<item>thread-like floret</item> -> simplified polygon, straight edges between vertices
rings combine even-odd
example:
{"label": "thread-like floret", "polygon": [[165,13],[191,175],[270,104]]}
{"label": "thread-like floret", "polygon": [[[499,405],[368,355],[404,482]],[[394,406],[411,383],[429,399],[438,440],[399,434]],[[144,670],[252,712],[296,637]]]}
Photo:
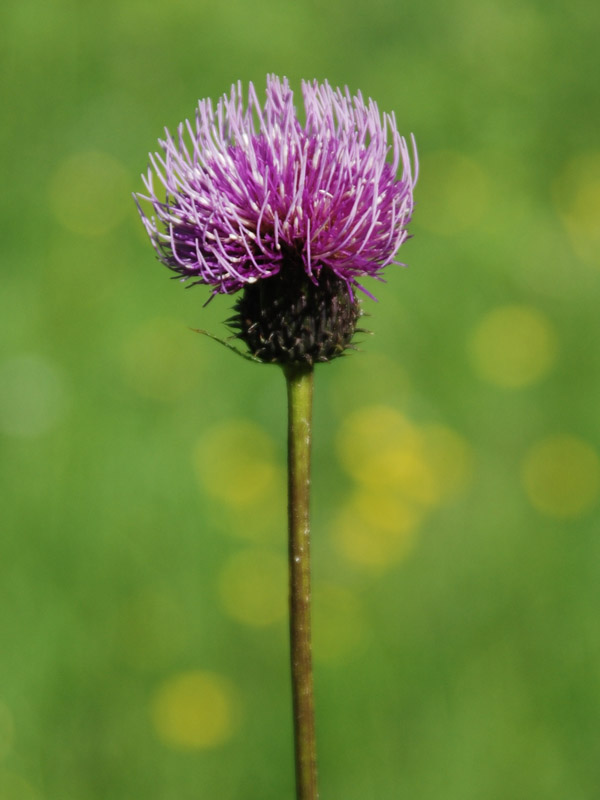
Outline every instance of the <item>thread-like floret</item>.
{"label": "thread-like floret", "polygon": [[[418,168],[413,140],[413,167],[405,139],[399,134],[393,113],[381,115],[375,102],[316,81],[302,83],[305,113],[304,123],[298,119],[288,81],[271,75],[267,80],[266,101],[262,105],[250,83],[245,104],[240,82],[214,106],[210,100],[200,100],[194,122],[181,123],[175,137],[166,130],[161,153],[151,154],[149,172],[143,178],[147,193],[135,195],[142,219],[161,261],[181,276],[213,287],[213,293],[231,293],[281,272],[289,252],[315,285],[326,268],[345,283],[351,295],[363,276],[379,277],[408,235],[406,228],[413,210],[413,189]],[[140,202],[150,201],[153,211],[146,214]]]}

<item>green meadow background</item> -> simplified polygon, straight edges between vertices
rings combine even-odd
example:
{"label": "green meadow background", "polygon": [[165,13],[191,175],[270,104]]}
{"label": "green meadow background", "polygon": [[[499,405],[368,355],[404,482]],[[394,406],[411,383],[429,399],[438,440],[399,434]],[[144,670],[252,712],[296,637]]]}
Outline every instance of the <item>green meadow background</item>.
{"label": "green meadow background", "polygon": [[417,136],[421,166],[412,234],[385,283],[369,285],[379,301],[363,300],[371,336],[363,336],[359,352],[317,369],[313,479],[314,650],[321,791],[323,800],[594,800],[600,784],[600,425],[598,416],[600,263],[600,9],[588,0],[425,0],[317,0],[210,3],[187,0],[8,0],[0,11],[2,111],[0,159],[2,163],[0,323],[0,800],[290,800],[294,795],[285,607],[285,391],[278,368],[249,364],[189,329],[201,326],[223,336],[231,301],[220,297],[205,308],[206,288],[185,289],[155,260],[131,198],[162,131],[193,115],[198,97],[219,97],[238,78],[263,89],[266,73],[286,75],[299,93],[301,78],[325,79],[375,98],[383,110],[395,110],[401,132]]}

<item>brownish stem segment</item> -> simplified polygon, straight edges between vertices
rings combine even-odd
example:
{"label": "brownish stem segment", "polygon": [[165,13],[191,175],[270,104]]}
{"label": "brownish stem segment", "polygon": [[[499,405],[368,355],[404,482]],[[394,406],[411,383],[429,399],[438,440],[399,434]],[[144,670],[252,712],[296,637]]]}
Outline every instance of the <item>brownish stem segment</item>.
{"label": "brownish stem segment", "polygon": [[314,800],[318,799],[311,638],[310,526],[309,519],[311,433],[313,384],[313,371],[311,367],[293,365],[285,368],[288,397],[288,508],[289,530],[289,586],[290,632],[296,778],[296,800]]}

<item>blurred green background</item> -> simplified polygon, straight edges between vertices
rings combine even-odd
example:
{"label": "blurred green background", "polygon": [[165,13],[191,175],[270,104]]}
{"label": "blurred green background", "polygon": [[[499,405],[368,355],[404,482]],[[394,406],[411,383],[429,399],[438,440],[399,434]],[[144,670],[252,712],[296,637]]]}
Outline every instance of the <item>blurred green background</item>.
{"label": "blurred green background", "polygon": [[364,301],[373,337],[365,337],[359,353],[317,369],[315,408],[313,545],[316,691],[322,797],[349,800],[591,800],[599,795],[600,755],[598,308],[600,284],[599,7],[586,0],[327,1],[202,3],[189,0],[9,0],[0,11],[2,75],[2,249],[0,395],[2,526],[0,544],[0,800],[292,799],[293,779],[285,610],[285,392],[279,370],[246,363],[189,330],[201,326],[220,334],[231,303],[222,297],[205,309],[206,289],[184,290],[155,259],[130,196],[163,129],[193,115],[198,97],[219,97],[235,79],[253,80],[262,94],[266,73],[327,80],[374,97],[420,145],[421,173],[411,240],[401,250],[409,269],[389,268],[385,285],[370,286],[380,302]]}

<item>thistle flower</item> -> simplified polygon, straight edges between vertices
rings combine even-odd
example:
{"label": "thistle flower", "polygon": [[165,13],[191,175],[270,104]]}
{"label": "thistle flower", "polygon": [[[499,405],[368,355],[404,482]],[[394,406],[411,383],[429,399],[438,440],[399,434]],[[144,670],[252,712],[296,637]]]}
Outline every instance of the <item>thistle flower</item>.
{"label": "thistle flower", "polygon": [[[214,106],[210,100],[200,100],[194,123],[180,123],[176,138],[167,131],[159,143],[164,153],[151,155],[148,173],[143,179],[147,192],[135,198],[151,202],[154,214],[148,217],[137,202],[142,219],[160,260],[185,281],[213,286],[213,294],[244,291],[230,323],[259,359],[280,362],[329,360],[348,346],[360,312],[354,293],[356,287],[369,294],[359,281],[365,276],[380,278],[382,270],[394,261],[395,254],[408,235],[406,227],[412,215],[415,179],[406,142],[398,132],[393,113],[381,116],[375,102],[316,81],[302,84],[305,112],[305,124],[298,119],[287,79],[268,76],[265,102],[262,106],[250,82],[245,106],[240,82]],[[279,318],[271,319],[274,305],[279,308]],[[301,333],[309,325],[308,338]]]}
{"label": "thistle flower", "polygon": [[[246,344],[254,360],[282,364],[288,388],[288,527],[290,642],[297,800],[318,800],[310,623],[310,457],[312,433],[313,364],[340,356],[351,344],[361,312],[355,290],[367,291],[360,282],[364,276],[379,278],[409,234],[406,229],[413,210],[413,189],[418,168],[413,140],[414,173],[405,139],[399,135],[393,113],[381,116],[375,102],[317,82],[302,84],[305,112],[304,124],[297,116],[288,82],[269,76],[264,106],[250,83],[245,106],[240,82],[213,107],[211,100],[200,100],[194,123],[181,123],[175,139],[168,133],[160,143],[163,153],[151,155],[148,175],[143,178],[147,193],[135,195],[142,219],[160,260],[187,282],[212,286],[212,295],[240,292],[229,325]],[[138,201],[150,202],[154,213],[147,217]]]}

